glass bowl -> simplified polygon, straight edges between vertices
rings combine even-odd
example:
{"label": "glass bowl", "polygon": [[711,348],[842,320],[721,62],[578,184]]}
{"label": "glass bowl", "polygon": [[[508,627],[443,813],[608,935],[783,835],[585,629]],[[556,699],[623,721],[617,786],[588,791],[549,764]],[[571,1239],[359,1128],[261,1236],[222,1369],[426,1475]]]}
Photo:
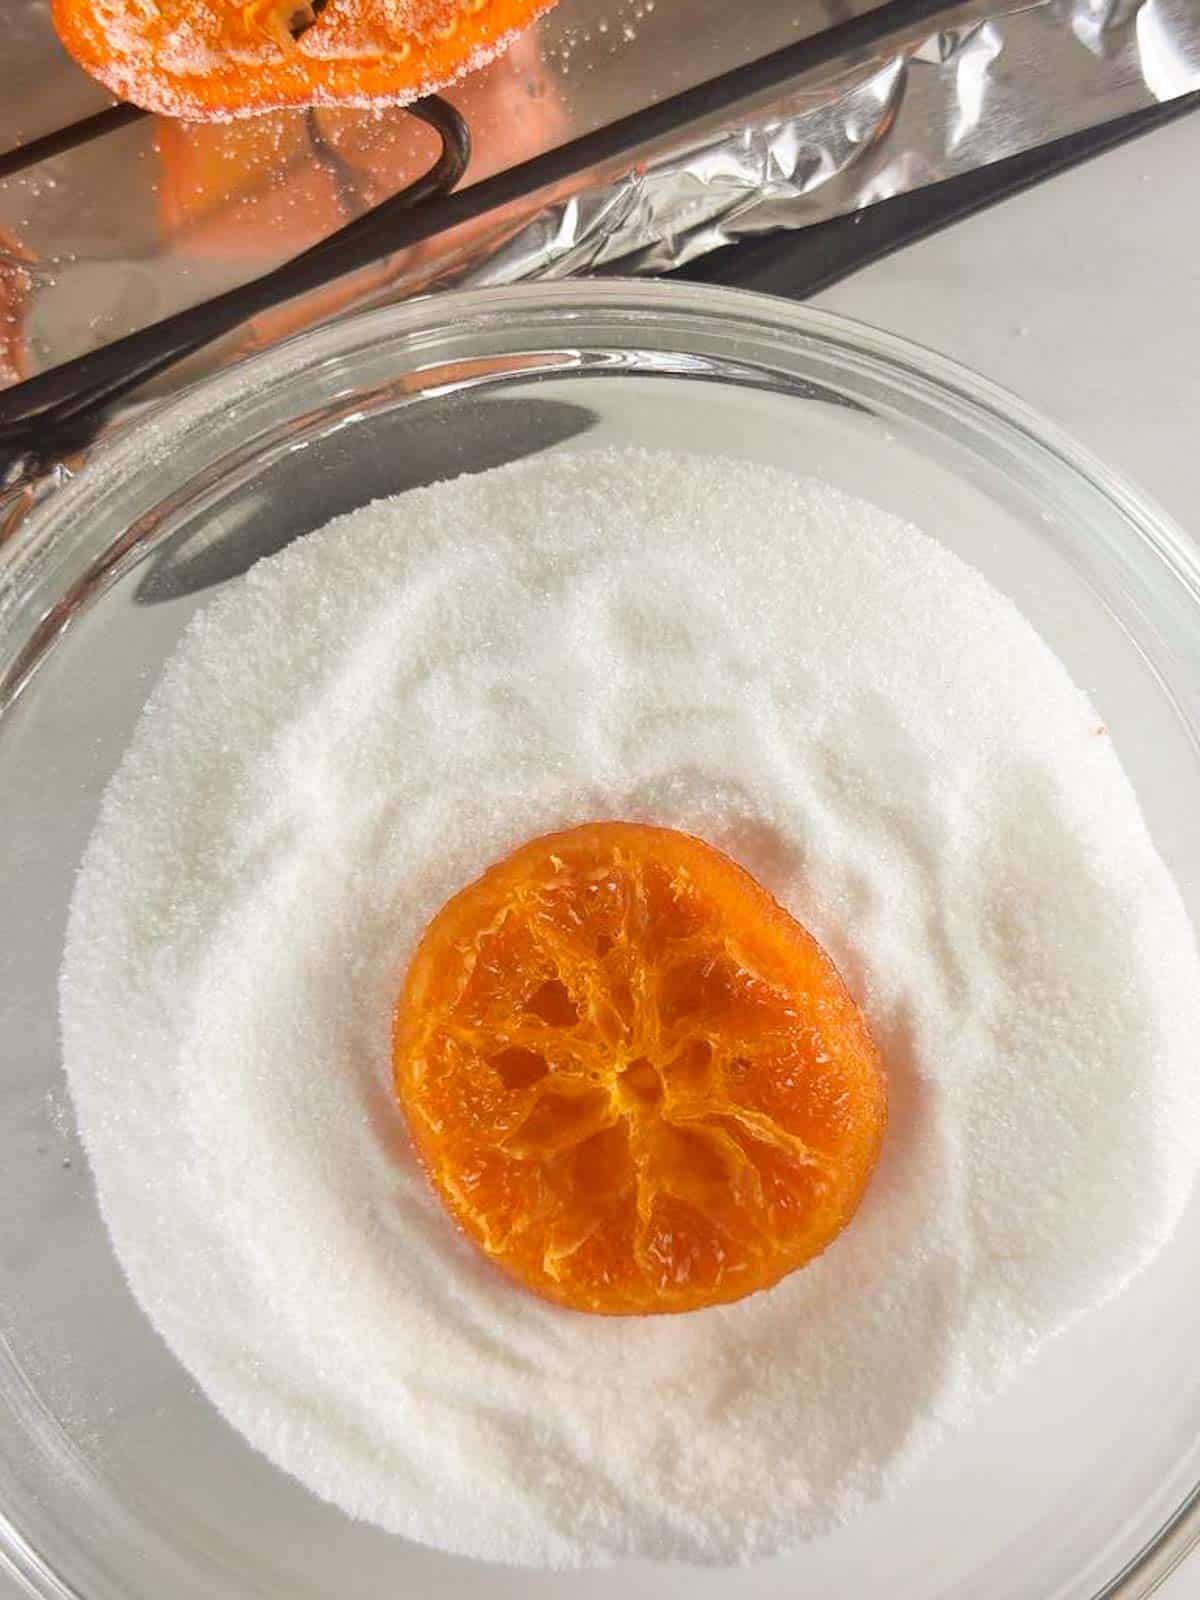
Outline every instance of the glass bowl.
{"label": "glass bowl", "polygon": [[789,1556],[739,1573],[635,1565],[573,1573],[511,1571],[445,1556],[352,1523],[266,1464],[221,1421],[159,1341],[129,1296],[100,1221],[59,1066],[55,990],[68,891],[101,794],[161,665],[196,606],[262,556],[369,498],[539,451],[625,442],[738,456],[817,476],[909,518],[957,551],[1020,605],[1100,709],[1135,784],[1157,843],[1200,925],[1200,565],[1195,548],[1144,500],[1014,399],[948,362],[866,327],[766,298],[703,288],[605,281],[450,295],[381,310],[306,335],[208,382],[114,438],[0,550],[0,1182],[0,1572],[45,1600],[364,1600],[384,1594],[582,1600],[592,1597],[853,1596],[855,1600],[1089,1600],[1146,1595],[1200,1535],[1200,1202],[1152,1268],[1122,1297],[1057,1339],[1011,1391],[936,1454],[897,1500]]}

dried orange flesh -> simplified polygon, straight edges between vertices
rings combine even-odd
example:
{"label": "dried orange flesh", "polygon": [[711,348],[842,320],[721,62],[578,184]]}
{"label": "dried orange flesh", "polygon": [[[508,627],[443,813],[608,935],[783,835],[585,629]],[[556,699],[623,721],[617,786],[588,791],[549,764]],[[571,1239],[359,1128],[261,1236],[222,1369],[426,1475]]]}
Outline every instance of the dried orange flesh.
{"label": "dried orange flesh", "polygon": [[435,90],[487,60],[553,4],[555,0],[52,0],[51,13],[60,39],[77,61],[117,95],[163,115],[202,120],[301,106],[399,104]]}
{"label": "dried orange flesh", "polygon": [[720,852],[683,832],[605,821],[534,839],[450,900],[430,924],[411,963],[394,1021],[395,1086],[418,1152],[448,1212],[493,1262],[537,1294],[579,1310],[615,1314],[685,1311],[736,1299],[772,1284],[821,1253],[853,1216],[874,1166],[886,1122],[885,1076],[865,1021],[824,949],[751,876]]}

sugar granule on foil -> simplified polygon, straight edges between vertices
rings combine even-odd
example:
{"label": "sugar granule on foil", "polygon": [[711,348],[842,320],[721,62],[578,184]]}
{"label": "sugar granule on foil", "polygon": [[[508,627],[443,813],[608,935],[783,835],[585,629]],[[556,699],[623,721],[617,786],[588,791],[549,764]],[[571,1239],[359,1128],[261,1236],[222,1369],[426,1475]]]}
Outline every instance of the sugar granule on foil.
{"label": "sugar granule on foil", "polygon": [[[614,451],[547,456],[366,506],[258,565],[195,617],[167,667],[106,796],[74,890],[60,993],[67,1074],[106,1221],[135,1296],[216,1405],[266,1456],[351,1514],[429,1544],[493,1560],[566,1565],[636,1555],[723,1564],[787,1549],[893,1492],[948,1427],[960,1426],[1055,1333],[1122,1288],[1167,1238],[1197,1167],[1200,970],[1192,928],[1097,714],[1013,605],[932,539],[866,504],[771,469],[688,457]],[[858,1217],[822,1259],[762,1295],[682,1317],[596,1319],[542,1304],[490,1267],[443,1214],[416,1165],[390,1089],[390,1021],[405,965],[424,924],[450,894],[529,835],[602,816],[649,820],[695,832],[740,859],[825,944],[868,1014],[889,1074],[890,1123],[882,1161]]]}

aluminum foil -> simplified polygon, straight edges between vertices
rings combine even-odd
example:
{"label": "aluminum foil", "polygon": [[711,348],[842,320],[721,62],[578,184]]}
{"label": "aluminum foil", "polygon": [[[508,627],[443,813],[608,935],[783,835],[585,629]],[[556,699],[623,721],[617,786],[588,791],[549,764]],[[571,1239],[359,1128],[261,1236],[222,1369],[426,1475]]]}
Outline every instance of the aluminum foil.
{"label": "aluminum foil", "polygon": [[1200,6],[1193,0],[1038,0],[1007,6],[968,4],[941,15],[935,32],[924,26],[890,39],[873,55],[826,70],[818,81],[799,80],[789,94],[729,125],[704,131],[618,175],[588,174],[568,196],[558,196],[443,280],[480,285],[594,272],[655,273],[678,267],[715,248],[773,229],[803,227],[961,173],[1117,116],[1200,88]]}
{"label": "aluminum foil", "polygon": [[[136,407],[301,328],[354,309],[454,284],[485,285],[592,272],[649,273],[672,269],[724,244],[772,229],[797,228],[846,213],[1200,87],[1200,0],[965,0],[929,22],[888,33],[879,44],[800,76],[769,100],[745,103],[706,123],[695,123],[610,165],[578,173],[555,187],[464,225],[253,322],[169,372],[131,405]],[[20,503],[0,494],[0,541],[17,526],[30,500],[48,491],[45,478],[32,487],[26,479]]]}

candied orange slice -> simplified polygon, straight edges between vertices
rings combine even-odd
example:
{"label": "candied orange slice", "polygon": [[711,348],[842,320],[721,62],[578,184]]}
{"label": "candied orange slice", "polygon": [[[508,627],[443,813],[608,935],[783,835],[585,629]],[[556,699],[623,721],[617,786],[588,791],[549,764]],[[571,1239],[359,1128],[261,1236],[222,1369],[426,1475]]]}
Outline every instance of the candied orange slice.
{"label": "candied orange slice", "polygon": [[678,1312],[734,1300],[770,1285],[823,1252],[857,1209],[875,1162],[886,1122],[885,1084],[879,1057],[861,1013],[822,947],[752,877],[723,854],[688,834],[647,826],[607,821],[532,840],[449,901],[430,924],[411,963],[394,1022],[395,1086],[416,1147],[447,1210],[492,1261],[534,1292],[569,1307],[608,1314]]}
{"label": "candied orange slice", "polygon": [[52,0],[51,14],[60,39],[76,60],[114,93],[144,108],[170,116],[207,120],[300,106],[401,104],[442,87],[490,59],[555,0]]}

